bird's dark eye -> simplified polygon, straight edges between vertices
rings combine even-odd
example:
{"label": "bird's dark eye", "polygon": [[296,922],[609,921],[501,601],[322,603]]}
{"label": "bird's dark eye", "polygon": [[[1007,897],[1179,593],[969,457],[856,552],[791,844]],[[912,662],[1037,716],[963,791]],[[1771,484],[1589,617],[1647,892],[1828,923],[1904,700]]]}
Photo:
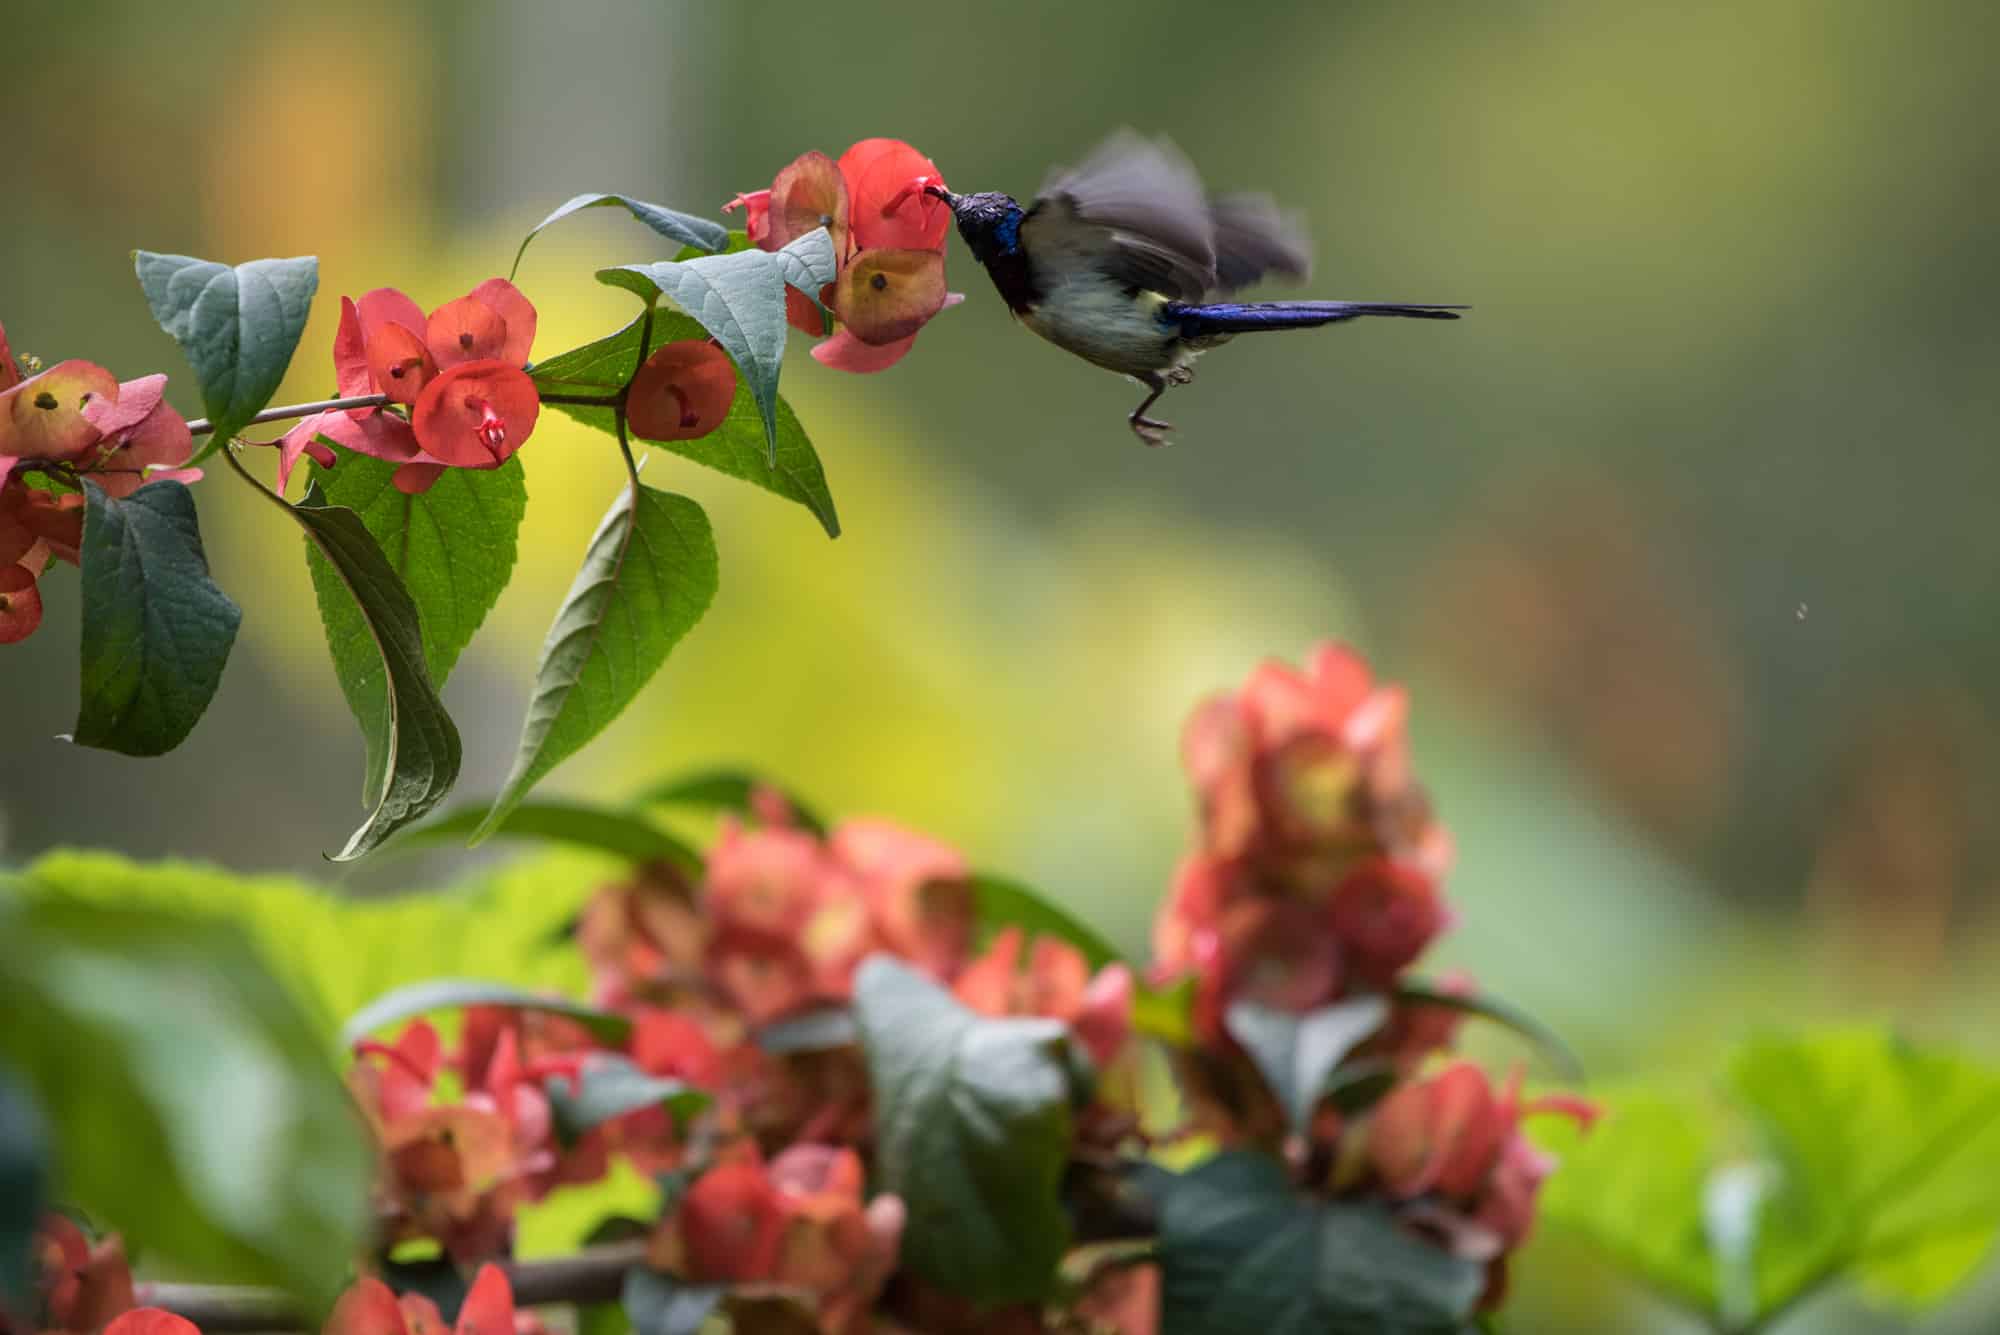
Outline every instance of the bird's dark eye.
{"label": "bird's dark eye", "polygon": [[888,281],[885,275],[879,272],[872,276],[870,281],[873,288],[878,291],[885,290],[888,285]]}

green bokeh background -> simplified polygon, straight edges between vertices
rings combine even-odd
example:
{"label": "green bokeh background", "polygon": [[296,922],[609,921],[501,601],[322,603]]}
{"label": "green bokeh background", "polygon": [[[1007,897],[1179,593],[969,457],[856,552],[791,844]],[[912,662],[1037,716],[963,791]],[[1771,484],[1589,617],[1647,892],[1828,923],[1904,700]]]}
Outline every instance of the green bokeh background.
{"label": "green bokeh background", "polygon": [[[705,212],[805,150],[890,133],[932,154],[956,189],[1032,190],[1119,123],[1170,133],[1220,188],[1266,188],[1309,214],[1320,296],[1473,303],[1458,326],[1387,323],[1233,344],[1164,402],[1177,442],[1146,451],[1123,428],[1135,391],[1023,334],[956,246],[952,285],[970,294],[889,374],[844,378],[793,352],[784,386],[819,444],[847,531],[830,545],[805,511],[658,453],[648,474],[711,508],[723,560],[717,607],[616,729],[544,786],[604,798],[688,765],[742,763],[784,776],[828,811],[884,813],[963,844],[977,861],[1048,886],[1134,949],[1187,837],[1176,734],[1191,703],[1258,660],[1340,636],[1412,688],[1419,765],[1457,841],[1459,928],[1439,954],[1571,1034],[1599,1073],[1700,1066],[1749,1026],[1868,1016],[1992,1050],[1995,913],[2000,560],[1995,218],[2000,178],[1990,82],[1996,11],[1984,3],[1288,5],[750,4],[137,5],[80,1],[8,14],[0,312],[16,351],[173,374],[176,404],[197,412],[184,363],[150,321],[125,256],[133,246],[229,259],[319,253],[323,291],[287,393],[323,394],[337,295],[393,284],[431,306],[506,268],[520,233],[572,192],[614,189]],[[50,577],[44,630],[0,657],[0,821],[9,858],[79,841],[259,869],[315,869],[358,817],[360,743],[328,669],[298,540],[225,473],[198,490],[215,575],[245,606],[244,630],[212,714],[177,754],[143,763],[63,746],[75,702],[75,572]],[[446,691],[466,740],[465,794],[490,791],[505,774],[541,638],[618,475],[606,440],[549,415],[524,454],[532,500],[517,577]],[[616,327],[630,300],[589,280],[596,265],[659,258],[661,245],[622,215],[588,213],[537,241],[523,269],[546,356]],[[1651,1330],[1592,1260],[1550,1237],[1522,1267],[1513,1330]],[[358,892],[447,877],[471,859],[429,859],[352,872]],[[1989,1331],[2000,1316],[1991,1284],[1920,1328]],[[1797,1329],[1903,1330],[1822,1308]]]}

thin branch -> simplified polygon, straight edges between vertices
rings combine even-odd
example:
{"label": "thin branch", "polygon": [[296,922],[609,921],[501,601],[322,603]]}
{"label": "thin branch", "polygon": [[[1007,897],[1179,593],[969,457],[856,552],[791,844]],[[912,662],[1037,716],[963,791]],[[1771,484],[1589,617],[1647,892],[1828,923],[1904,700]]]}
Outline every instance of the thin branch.
{"label": "thin branch", "polygon": [[[266,409],[252,417],[245,426],[304,417],[327,411],[380,407],[390,402],[388,396],[381,394],[330,399]],[[210,434],[214,429],[211,420],[203,418],[190,421],[186,424],[191,435]]]}
{"label": "thin branch", "polygon": [[[160,1307],[189,1319],[207,1335],[242,1335],[246,1332],[296,1332],[310,1329],[304,1314],[286,1294],[269,1288],[177,1283],[139,1284],[134,1295],[138,1305]],[[527,1307],[559,1303],[587,1304],[617,1300],[627,1271],[644,1264],[646,1240],[638,1239],[589,1248],[574,1255],[543,1260],[504,1262],[517,1305]]]}

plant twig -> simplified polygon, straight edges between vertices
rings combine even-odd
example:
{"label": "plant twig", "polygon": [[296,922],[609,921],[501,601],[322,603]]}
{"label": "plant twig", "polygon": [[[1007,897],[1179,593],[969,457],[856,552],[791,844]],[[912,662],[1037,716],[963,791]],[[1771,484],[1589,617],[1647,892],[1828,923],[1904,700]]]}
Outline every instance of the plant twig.
{"label": "plant twig", "polygon": [[[134,1292],[137,1305],[163,1308],[189,1319],[207,1335],[242,1335],[247,1332],[296,1332],[310,1329],[305,1315],[286,1294],[270,1288],[181,1283],[140,1284]],[[592,1247],[572,1255],[544,1260],[503,1262],[519,1306],[526,1307],[560,1303],[586,1304],[617,1300],[627,1272],[644,1263],[646,1242],[644,1238]]]}
{"label": "plant twig", "polygon": [[[327,411],[379,407],[390,402],[388,396],[380,394],[323,400],[266,409],[252,417],[245,426],[308,416]],[[203,418],[190,421],[186,424],[191,435],[210,434],[214,429],[211,420]]]}

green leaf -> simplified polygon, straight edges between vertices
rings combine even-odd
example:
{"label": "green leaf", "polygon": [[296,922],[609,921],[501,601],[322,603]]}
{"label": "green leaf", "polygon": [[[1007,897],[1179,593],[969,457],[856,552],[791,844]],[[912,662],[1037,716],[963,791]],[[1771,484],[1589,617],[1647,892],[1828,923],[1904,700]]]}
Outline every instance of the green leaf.
{"label": "green leaf", "polygon": [[820,297],[821,290],[838,276],[838,263],[830,233],[826,228],[821,227],[795,239],[775,253],[780,273],[786,283],[804,293],[824,310]]}
{"label": "green leaf", "polygon": [[576,1086],[565,1076],[551,1076],[545,1083],[557,1133],[565,1144],[573,1144],[591,1129],[614,1118],[651,1106],[665,1107],[678,1125],[684,1125],[713,1102],[707,1093],[676,1079],[648,1075],[625,1057],[599,1053],[583,1067]]}
{"label": "green leaf", "polygon": [[814,811],[791,792],[753,773],[727,769],[708,769],[662,781],[641,791],[634,800],[639,805],[690,806],[748,816],[753,814],[752,796],[757,788],[769,788],[779,793],[791,810],[794,823],[816,835],[825,835],[826,827]]}
{"label": "green leaf", "polygon": [[514,766],[473,842],[489,837],[542,776],[593,738],[625,708],[666,659],[672,648],[704,615],[717,588],[717,556],[707,516],[693,500],[648,488],[635,482],[620,493],[589,545],[581,568],[546,639]]}
{"label": "green leaf", "polygon": [[241,621],[241,611],[209,577],[191,492],[177,481],[156,481],[121,499],[109,496],[94,484],[85,484],[86,512],[81,558],[83,617],[79,714],[72,741],[140,757],[165,754],[184,740],[213,698]]}
{"label": "green leaf", "polygon": [[1760,1312],[1794,1300],[1832,1274],[1859,1282],[1868,1297],[1914,1309],[1933,1304],[1972,1277],[2000,1234],[2000,1072],[1950,1053],[1913,1047],[1886,1033],[1866,1029],[1828,1032],[1804,1041],[1762,1037],[1743,1046],[1729,1065],[1730,1084],[1760,1132],[1777,1174],[1758,1218],[1756,1269]]}
{"label": "green leaf", "polygon": [[517,251],[510,278],[516,273],[529,242],[545,228],[584,209],[596,207],[621,207],[658,234],[671,240],[706,251],[722,250],[730,241],[730,231],[722,224],[619,194],[603,193],[578,194],[554,210],[525,236]]}
{"label": "green leaf", "polygon": [[730,229],[727,241],[722,247],[707,247],[685,246],[672,257],[676,261],[685,261],[697,258],[710,253],[733,253],[754,248],[745,229]]}
{"label": "green leaf", "polygon": [[[515,806],[491,836],[556,842],[603,851],[634,862],[665,862],[690,871],[701,868],[701,856],[684,842],[634,813],[582,804],[551,801],[528,801]],[[445,844],[461,844],[485,820],[487,805],[483,803],[456,808],[420,826],[406,830],[394,840],[388,851],[405,852]]]}
{"label": "green leaf", "polygon": [[1025,936],[1049,936],[1078,948],[1094,971],[1121,958],[1119,951],[1103,935],[1040,893],[1017,881],[987,873],[975,873],[971,880],[979,926],[986,935],[1006,927],[1021,927]]}
{"label": "green leaf", "polygon": [[540,994],[505,984],[471,979],[439,979],[416,982],[377,998],[348,1019],[340,1032],[344,1048],[390,1025],[431,1012],[477,1006],[493,1006],[558,1014],[580,1022],[601,1040],[620,1044],[629,1037],[633,1023],[628,1016],[601,1010],[565,997]]}
{"label": "green leaf", "polygon": [[1581,1062],[1559,1035],[1517,1007],[1489,995],[1455,992],[1420,980],[1406,979],[1396,985],[1391,994],[1398,1003],[1441,1007],[1497,1022],[1540,1047],[1563,1080],[1580,1083],[1585,1077]]}
{"label": "green leaf", "polygon": [[1140,980],[1135,986],[1132,1019],[1134,1031],[1173,1046],[1188,1046],[1194,1042],[1193,1015],[1196,981],[1192,976],[1186,976],[1157,988]]}
{"label": "green leaf", "polygon": [[[840,524],[820,460],[791,406],[781,397],[776,400],[777,446],[774,458],[767,453],[762,416],[745,377],[740,376],[736,396],[724,421],[707,436],[685,441],[645,442],[803,505],[819,519],[830,538],[839,536]],[[637,362],[643,317],[601,340],[536,364],[531,374],[543,395],[605,395],[618,393],[630,380]],[[706,330],[687,316],[664,311],[656,312],[647,353],[674,341],[707,338]],[[615,434],[615,417],[611,407],[553,403],[548,406],[607,434]]]}
{"label": "green leaf", "polygon": [[723,1285],[692,1285],[671,1274],[644,1267],[636,1267],[626,1273],[621,1303],[635,1335],[695,1335],[722,1301],[727,1290]]}
{"label": "green leaf", "polygon": [[777,444],[777,387],[786,338],[785,269],[774,254],[757,249],[685,261],[623,266],[598,271],[599,281],[628,289],[646,300],[660,294],[670,299],[708,331],[735,362],[759,410],[765,434],[767,461],[775,467]]}
{"label": "green leaf", "polygon": [[380,747],[369,744],[370,775],[363,790],[376,796],[369,816],[331,861],[359,858],[400,829],[424,817],[451,791],[461,764],[461,741],[431,678],[425,657],[421,624],[411,595],[360,517],[353,510],[329,504],[314,479],[299,505],[285,507],[305,530],[310,552],[317,552],[343,585],[373,646],[388,682],[385,726]]}
{"label": "green leaf", "polygon": [[1375,1205],[1312,1203],[1293,1194],[1282,1163],[1258,1152],[1228,1151],[1171,1182],[1162,1203],[1159,1245],[1163,1335],[1456,1335],[1464,1329],[1484,1285],[1484,1267],[1456,1258],[1405,1234],[1388,1214]]}
{"label": "green leaf", "polygon": [[[396,464],[342,450],[336,469],[314,467],[313,478],[327,504],[352,509],[374,539],[415,606],[429,680],[441,691],[458,657],[497,600],[515,565],[518,529],[526,507],[525,477],[517,457],[492,470],[448,469],[422,495],[410,496],[392,486]],[[337,678],[364,735],[366,754],[363,806],[374,807],[387,774],[392,712],[384,661],[369,624],[338,571],[319,549],[308,546],[308,564]]]}
{"label": "green leaf", "polygon": [[310,1023],[233,925],[117,905],[30,901],[19,905],[0,931],[0,994],[7,996],[8,1022],[0,1027],[0,1055],[33,1087],[59,1135],[58,1169],[65,1196],[125,1235],[136,1246],[211,1280],[279,1284],[322,1311],[346,1280],[350,1257],[364,1242],[373,1154],[365,1132]]}
{"label": "green leaf", "polygon": [[828,1006],[804,1012],[764,1025],[756,1030],[755,1039],[759,1048],[772,1055],[828,1050],[847,1046],[857,1041],[859,1029],[852,1010],[844,1006]]}
{"label": "green leaf", "polygon": [[974,1014],[931,980],[891,957],[877,954],[865,961],[855,977],[855,1010],[876,1101],[877,1167],[882,1189],[900,1195],[909,1211],[902,1246],[902,1261],[931,1284],[979,1304],[1037,1300],[1049,1292],[1071,1231],[1059,1192],[1071,1140],[1070,1079],[1066,1065],[1067,1032],[1059,1022],[1036,1019],[988,1019]]}
{"label": "green leaf", "polygon": [[156,321],[182,348],[198,377],[215,444],[224,444],[270,402],[284,376],[304,328],[318,280],[317,258],[263,259],[231,267],[190,257],[135,251],[135,269]]}
{"label": "green leaf", "polygon": [[1244,1046],[1297,1129],[1303,1129],[1326,1090],[1329,1076],[1353,1050],[1379,1030],[1390,1014],[1387,999],[1377,994],[1358,995],[1302,1015],[1245,1001],[1233,1002],[1224,1013],[1225,1028]]}
{"label": "green leaf", "polygon": [[48,1163],[52,1153],[45,1121],[35,1101],[13,1073],[0,1066],[0,1311],[25,1310],[33,1291],[33,1236],[48,1201]]}

